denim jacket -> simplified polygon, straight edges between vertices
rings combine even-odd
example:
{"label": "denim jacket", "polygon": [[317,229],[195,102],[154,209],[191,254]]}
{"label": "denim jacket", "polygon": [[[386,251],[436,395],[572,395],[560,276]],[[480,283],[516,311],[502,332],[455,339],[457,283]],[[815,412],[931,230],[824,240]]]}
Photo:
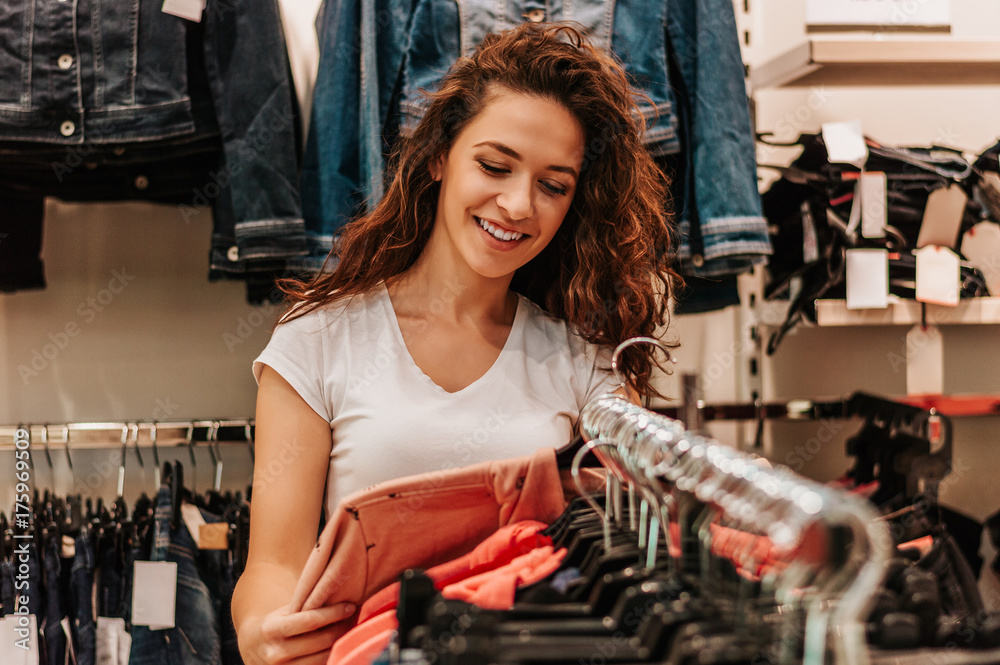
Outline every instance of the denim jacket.
{"label": "denim jacket", "polygon": [[245,272],[248,262],[304,255],[305,241],[298,187],[295,122],[287,57],[276,0],[210,0],[199,24],[161,12],[162,0],[117,0],[100,3],[90,0],[5,0],[0,15],[0,141],[8,152],[22,146],[26,155],[42,146],[71,149],[84,145],[88,154],[154,146],[159,160],[209,137],[221,138],[221,154],[213,185],[192,192],[190,210],[209,204],[232,215],[228,234],[236,246],[215,248],[234,272]]}
{"label": "denim jacket", "polygon": [[425,111],[419,89],[433,89],[458,56],[469,54],[487,33],[506,29],[524,21],[574,21],[582,25],[591,43],[615,53],[636,85],[650,100],[639,105],[648,125],[643,139],[652,156],[682,153],[686,167],[683,184],[688,204],[678,211],[683,236],[696,240],[681,247],[680,256],[688,272],[705,276],[743,272],[771,252],[757,191],[755,155],[734,13],[730,0],[419,0],[325,0],[317,22],[322,52],[303,172],[303,205],[313,261],[323,258],[340,228],[368,202],[381,198],[384,157],[398,131],[407,132]]}

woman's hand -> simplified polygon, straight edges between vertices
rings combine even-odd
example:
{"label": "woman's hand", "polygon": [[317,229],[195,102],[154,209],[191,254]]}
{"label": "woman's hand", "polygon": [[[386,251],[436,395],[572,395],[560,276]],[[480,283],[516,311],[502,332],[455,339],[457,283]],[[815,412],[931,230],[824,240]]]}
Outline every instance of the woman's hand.
{"label": "woman's hand", "polygon": [[336,624],[354,614],[356,608],[348,603],[293,613],[288,606],[281,607],[264,616],[239,632],[239,649],[246,665],[275,665],[287,663],[297,665],[326,665],[333,642],[347,632],[349,626]]}

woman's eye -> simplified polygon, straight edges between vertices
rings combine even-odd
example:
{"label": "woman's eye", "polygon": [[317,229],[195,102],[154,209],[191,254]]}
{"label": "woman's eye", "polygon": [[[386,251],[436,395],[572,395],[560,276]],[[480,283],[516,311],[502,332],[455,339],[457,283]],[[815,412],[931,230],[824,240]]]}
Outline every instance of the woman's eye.
{"label": "woman's eye", "polygon": [[549,194],[554,195],[563,196],[567,194],[567,189],[563,187],[558,186],[548,182],[542,181],[541,184],[542,186]]}
{"label": "woman's eye", "polygon": [[478,161],[480,168],[487,173],[491,175],[501,175],[509,173],[509,170],[489,164],[483,161]]}

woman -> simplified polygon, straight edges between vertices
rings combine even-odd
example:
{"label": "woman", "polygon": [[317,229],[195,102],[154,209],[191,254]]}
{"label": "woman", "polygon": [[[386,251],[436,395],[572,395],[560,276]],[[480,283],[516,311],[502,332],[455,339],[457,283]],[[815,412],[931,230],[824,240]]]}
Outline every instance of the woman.
{"label": "woman", "polygon": [[[568,442],[582,406],[591,398],[618,386],[608,371],[610,349],[625,338],[651,334],[666,321],[665,299],[676,276],[669,267],[670,229],[666,215],[665,180],[643,149],[632,94],[621,66],[587,44],[573,28],[527,25],[487,38],[472,57],[459,60],[446,75],[415,132],[401,143],[388,193],[373,211],[344,229],[337,268],[306,283],[284,283],[292,304],[253,369],[258,380],[257,443],[249,562],[233,597],[233,615],[246,663],[324,663],[335,634],[329,625],[353,614],[354,607],[338,606],[293,614],[286,606],[317,534],[322,504],[329,513],[349,493],[381,480],[520,455]],[[621,363],[634,391],[649,395],[653,349],[633,346]]]}

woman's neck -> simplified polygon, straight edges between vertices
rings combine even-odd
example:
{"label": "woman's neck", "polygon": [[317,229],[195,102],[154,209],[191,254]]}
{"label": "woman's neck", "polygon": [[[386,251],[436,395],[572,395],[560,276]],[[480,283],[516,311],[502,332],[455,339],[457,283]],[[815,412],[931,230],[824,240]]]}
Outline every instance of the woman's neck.
{"label": "woman's neck", "polygon": [[414,316],[420,315],[446,319],[456,322],[471,321],[487,321],[511,325],[516,311],[517,297],[510,289],[511,277],[490,279],[477,274],[459,274],[452,270],[445,270],[440,263],[424,260],[423,255],[409,270],[386,281],[386,285],[398,314]]}

